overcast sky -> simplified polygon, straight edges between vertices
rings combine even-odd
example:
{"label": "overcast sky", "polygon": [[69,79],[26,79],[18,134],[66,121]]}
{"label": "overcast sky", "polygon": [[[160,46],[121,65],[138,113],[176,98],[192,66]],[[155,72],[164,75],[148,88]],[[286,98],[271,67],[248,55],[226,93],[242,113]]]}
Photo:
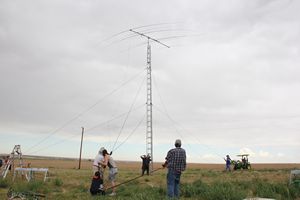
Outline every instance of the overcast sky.
{"label": "overcast sky", "polygon": [[146,106],[146,73],[147,39],[130,32],[129,28],[159,40],[170,48],[151,41],[151,49],[153,84],[153,125],[154,161],[163,161],[168,150],[174,147],[175,139],[180,138],[187,153],[189,162],[199,162],[222,163],[226,153],[236,160],[239,153],[250,153],[250,162],[300,162],[299,154],[300,150],[300,36],[300,1],[292,0],[257,0],[245,1],[237,0],[153,1],[51,0],[27,1],[1,0],[0,8],[0,153],[10,153],[15,144],[20,144],[24,154],[55,156],[78,157],[81,133],[81,127],[85,127],[83,150],[83,158],[93,158],[101,146],[114,151],[113,157],[118,160],[139,160],[139,156],[145,153],[146,145],[146,124],[145,120]]}

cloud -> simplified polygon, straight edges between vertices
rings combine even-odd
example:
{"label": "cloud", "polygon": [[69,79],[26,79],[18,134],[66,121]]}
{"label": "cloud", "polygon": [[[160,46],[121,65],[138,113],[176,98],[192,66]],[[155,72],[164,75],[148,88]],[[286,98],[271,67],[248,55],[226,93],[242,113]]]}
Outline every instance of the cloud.
{"label": "cloud", "polygon": [[279,157],[283,157],[286,156],[282,153],[277,153],[277,156]]}
{"label": "cloud", "polygon": [[270,157],[271,156],[269,152],[264,151],[260,150],[262,151],[259,151],[258,156],[261,157]]}
{"label": "cloud", "polygon": [[255,156],[257,154],[255,152],[250,149],[246,147],[245,147],[241,149],[240,148],[240,152],[239,150],[240,154],[248,154],[252,156]]}
{"label": "cloud", "polygon": [[196,159],[199,160],[201,161],[199,162],[208,163],[213,163],[220,160],[221,159],[217,156],[213,154],[205,154],[200,156]]}
{"label": "cloud", "polygon": [[[299,72],[299,11],[300,3],[296,1],[257,0],[244,2],[240,1],[221,2],[213,0],[183,2],[176,0],[170,4],[164,1],[159,4],[134,0],[130,6],[127,2],[89,1],[73,2],[66,0],[61,1],[18,2],[2,1],[0,8],[0,83],[1,100],[0,124],[1,140],[14,142],[11,133],[36,138],[27,142],[29,146],[57,130],[53,137],[64,139],[79,133],[82,126],[96,128],[87,133],[87,141],[98,148],[99,141],[114,141],[126,119],[120,140],[124,141],[144,115],[145,107],[133,111],[129,116],[108,121],[112,118],[128,111],[136,94],[138,96],[135,106],[145,105],[146,97],[145,83],[138,95],[138,90],[146,73],[146,46],[147,39],[123,31],[135,27],[153,37],[160,39],[172,48],[166,48],[151,41],[153,81],[153,129],[155,145],[172,144],[176,138],[181,138],[185,145],[199,145],[201,149],[205,146],[218,152],[233,152],[248,153],[255,158],[274,160],[278,152],[290,156],[285,159],[298,160],[299,143],[300,93],[295,92],[300,90]],[[145,145],[145,124],[125,142]],[[107,95],[140,72],[144,72],[112,95]],[[213,158],[204,157],[200,157],[212,162]]]}

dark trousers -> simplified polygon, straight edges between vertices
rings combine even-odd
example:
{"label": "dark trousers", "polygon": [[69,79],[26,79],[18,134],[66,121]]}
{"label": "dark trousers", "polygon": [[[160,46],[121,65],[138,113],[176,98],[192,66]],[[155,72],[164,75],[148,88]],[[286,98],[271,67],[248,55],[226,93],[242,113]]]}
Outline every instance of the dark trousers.
{"label": "dark trousers", "polygon": [[145,171],[147,171],[147,175],[149,175],[149,166],[143,166],[142,169],[142,175],[144,175]]}

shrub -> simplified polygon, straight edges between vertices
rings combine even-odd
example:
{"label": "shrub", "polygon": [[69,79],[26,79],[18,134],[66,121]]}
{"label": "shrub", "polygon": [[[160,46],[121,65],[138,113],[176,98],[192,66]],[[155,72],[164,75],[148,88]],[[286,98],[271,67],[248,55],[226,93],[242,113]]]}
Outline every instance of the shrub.
{"label": "shrub", "polygon": [[246,196],[246,192],[239,187],[235,185],[230,182],[216,182],[211,185],[206,193],[203,194],[205,194],[204,198],[210,200],[220,199],[227,200],[237,200],[244,199]]}
{"label": "shrub", "polygon": [[29,182],[23,182],[15,183],[11,186],[11,190],[17,193],[21,193],[25,195],[30,199],[27,195],[31,196],[35,194],[46,194],[49,192],[49,188],[48,187],[44,182],[40,181],[33,181]]}
{"label": "shrub", "polygon": [[54,185],[59,187],[63,185],[63,181],[61,179],[57,178],[54,180]]}
{"label": "shrub", "polygon": [[0,188],[7,188],[9,184],[8,185],[8,181],[5,179],[0,179]]}
{"label": "shrub", "polygon": [[296,185],[290,185],[288,189],[289,189],[288,192],[289,190],[289,194],[293,200],[294,199],[297,197],[300,197],[300,186]]}
{"label": "shrub", "polygon": [[185,197],[190,197],[202,195],[208,190],[208,185],[204,183],[200,180],[198,180],[190,184],[182,184],[181,187],[181,195],[183,195]]}
{"label": "shrub", "polygon": [[34,192],[41,191],[41,190],[43,186],[43,182],[37,181],[32,181],[30,182],[29,182],[26,188],[27,190],[32,191]]}
{"label": "shrub", "polygon": [[181,191],[183,196],[189,198],[198,198],[208,200],[222,199],[225,200],[238,200],[242,199],[246,197],[246,192],[236,185],[229,182],[215,182],[210,185],[204,183],[200,180],[198,180],[191,184],[182,184]]}
{"label": "shrub", "polygon": [[220,173],[213,170],[210,170],[206,171],[202,171],[202,173],[201,173],[203,177],[217,177]]}
{"label": "shrub", "polygon": [[159,187],[144,187],[142,188],[135,185],[126,185],[128,186],[123,186],[119,187],[117,191],[118,195],[116,195],[126,199],[137,200],[154,200],[161,199],[163,198],[161,197],[166,195],[166,191]]}
{"label": "shrub", "polygon": [[286,185],[288,184],[276,183],[271,183],[264,181],[260,180],[256,180],[258,181],[254,184],[253,185],[253,193],[256,197],[257,196],[265,198],[284,199],[292,199],[298,196],[299,196],[299,192],[297,195],[297,189],[296,191],[293,187]]}

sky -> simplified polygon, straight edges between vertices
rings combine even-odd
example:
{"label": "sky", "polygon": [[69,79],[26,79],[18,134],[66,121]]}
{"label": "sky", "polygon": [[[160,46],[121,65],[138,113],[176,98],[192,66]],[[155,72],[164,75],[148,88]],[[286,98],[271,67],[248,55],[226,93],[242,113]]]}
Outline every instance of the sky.
{"label": "sky", "polygon": [[182,139],[182,147],[186,150],[188,162],[199,163],[224,163],[223,158],[228,154],[234,159],[238,159],[237,155],[247,153],[251,163],[299,163],[300,141],[300,50],[300,1],[292,0],[256,0],[246,1],[236,0],[154,1],[134,0],[130,1],[76,0],[41,0],[37,1],[1,0],[0,6],[0,153],[9,154],[17,143],[21,146],[22,153],[28,155],[53,156],[79,158],[80,140],[84,128],[82,152],[82,158],[93,158],[102,146],[113,152],[114,159],[138,161],[146,151],[146,96],[147,38],[131,32],[130,29],[146,35],[159,41],[165,45],[150,40],[151,51],[153,118],[153,161],[163,162],[169,149],[174,148],[175,139]]}

